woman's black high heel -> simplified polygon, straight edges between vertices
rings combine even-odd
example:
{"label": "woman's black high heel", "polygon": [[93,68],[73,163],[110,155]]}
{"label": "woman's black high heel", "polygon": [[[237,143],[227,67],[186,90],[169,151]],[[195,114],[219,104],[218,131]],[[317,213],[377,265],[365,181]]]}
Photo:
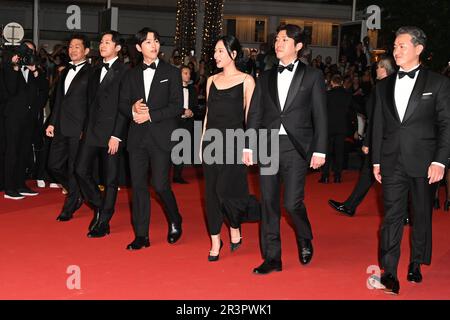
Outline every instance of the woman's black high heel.
{"label": "woman's black high heel", "polygon": [[231,239],[230,244],[230,248],[231,252],[235,251],[236,250],[241,246],[242,242],[242,234],[241,227],[239,227],[240,234],[239,241],[240,242],[234,243],[231,241],[234,239]]}
{"label": "woman's black high heel", "polygon": [[[216,252],[210,251],[210,254],[208,256],[208,261],[210,262],[214,262],[219,260],[220,251],[223,246],[223,243],[221,239],[220,243],[220,247],[219,252]],[[217,253],[217,255],[211,255],[211,253]]]}
{"label": "woman's black high heel", "polygon": [[449,211],[450,205],[450,201],[448,198],[444,203],[444,211]]}

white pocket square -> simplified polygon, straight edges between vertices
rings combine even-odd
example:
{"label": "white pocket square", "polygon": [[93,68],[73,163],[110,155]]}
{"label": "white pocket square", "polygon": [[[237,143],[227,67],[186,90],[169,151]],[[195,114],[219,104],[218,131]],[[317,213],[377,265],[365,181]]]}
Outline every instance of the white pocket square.
{"label": "white pocket square", "polygon": [[165,80],[161,80],[160,83],[167,82],[169,80],[167,79],[163,79]]}
{"label": "white pocket square", "polygon": [[427,93],[423,93],[422,96],[427,96],[432,95],[432,92],[425,92]]}

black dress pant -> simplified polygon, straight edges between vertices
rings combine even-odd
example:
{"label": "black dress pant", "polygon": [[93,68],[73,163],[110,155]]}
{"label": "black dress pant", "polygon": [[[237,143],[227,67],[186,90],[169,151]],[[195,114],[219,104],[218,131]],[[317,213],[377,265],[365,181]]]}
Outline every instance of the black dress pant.
{"label": "black dress pant", "polygon": [[169,177],[169,173],[172,163],[170,157],[170,151],[163,150],[149,137],[147,141],[143,141],[140,147],[135,149],[129,150],[129,156],[131,179],[133,194],[132,212],[134,232],[136,236],[145,237],[149,235],[150,216],[151,212],[150,201],[150,195],[148,185],[148,176],[149,164],[151,164],[151,183],[162,202],[168,218],[169,223],[181,224],[182,219],[179,213],[176,200],[171,188]]}
{"label": "black dress pant", "polygon": [[75,164],[80,142],[80,137],[67,137],[57,132],[56,132],[50,147],[50,150],[48,160],[48,168],[50,173],[68,192],[62,211],[68,213],[73,213],[76,209],[77,200],[79,199],[81,195],[75,173]]}
{"label": "black dress pant", "polygon": [[311,240],[313,237],[310,223],[307,216],[307,212],[304,203],[304,191],[305,179],[308,167],[308,163],[297,151],[287,136],[280,136],[279,151],[279,170],[277,174],[271,175],[264,175],[260,174],[261,200],[262,211],[261,234],[261,241],[262,253],[265,260],[270,261],[281,261],[280,219],[281,215],[280,202],[281,184],[284,183],[284,206],[292,220],[298,245],[302,239],[307,239]]}
{"label": "black dress pant", "polygon": [[427,177],[412,177],[407,174],[401,160],[399,160],[393,174],[388,176],[384,175],[381,167],[384,205],[384,217],[381,229],[381,264],[386,273],[390,273],[396,277],[400,254],[400,249],[404,225],[403,221],[408,209],[408,194],[411,193],[412,222],[410,262],[425,264],[431,264],[432,234],[432,227],[431,223],[432,209],[432,200],[434,196],[435,184],[429,185]]}
{"label": "black dress pant", "polygon": [[356,210],[357,206],[361,203],[364,198],[373,184],[375,180],[373,173],[373,167],[370,159],[370,155],[365,155],[364,160],[357,183],[354,188],[351,194],[348,198],[344,203],[346,207],[352,210]]}
{"label": "black dress pant", "polygon": [[330,167],[332,166],[335,178],[336,176],[340,177],[343,167],[344,161],[345,139],[345,134],[337,134],[335,135],[330,135],[328,138],[328,147],[327,152],[326,161],[322,169],[322,176],[329,176]]}
{"label": "black dress pant", "polygon": [[4,175],[5,173],[5,190],[16,190],[25,186],[27,168],[30,164],[29,162],[32,156],[32,140],[33,130],[31,112],[26,117],[18,119],[11,117],[6,117],[5,122],[5,132],[6,142]]}
{"label": "black dress pant", "polygon": [[[191,156],[190,163],[193,164],[194,154],[193,149],[194,151],[194,122],[193,118],[188,118],[190,119],[180,119],[179,122],[179,128],[185,129],[190,133],[191,141]],[[182,177],[182,172],[185,164],[181,163],[173,166],[173,178],[176,179],[181,179]],[[183,153],[181,152],[180,156],[182,157]]]}
{"label": "black dress pant", "polygon": [[[75,170],[78,180],[79,186],[85,201],[92,206],[100,211],[100,222],[109,222],[114,212],[115,204],[117,196],[118,187],[119,165],[119,151],[113,155],[107,153],[109,148],[89,145],[82,143],[79,149]],[[93,175],[94,169],[95,158],[99,158],[102,164],[104,186],[105,188],[103,196]]]}

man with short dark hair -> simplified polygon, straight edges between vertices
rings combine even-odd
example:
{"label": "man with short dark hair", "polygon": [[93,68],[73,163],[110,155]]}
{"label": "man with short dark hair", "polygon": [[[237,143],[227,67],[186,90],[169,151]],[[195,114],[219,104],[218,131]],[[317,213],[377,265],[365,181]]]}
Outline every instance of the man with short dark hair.
{"label": "man with short dark hair", "polygon": [[[282,270],[280,227],[281,210],[280,206],[281,180],[284,185],[284,206],[292,218],[298,249],[298,257],[302,265],[309,264],[313,256],[312,231],[303,200],[305,179],[309,167],[316,169],[324,165],[327,146],[327,123],[325,82],[321,71],[307,66],[297,59],[298,53],[303,48],[303,32],[299,26],[289,24],[280,26],[277,31],[275,50],[277,57],[280,61],[279,65],[263,73],[258,80],[252,99],[247,119],[247,129],[261,129],[278,130],[279,146],[278,154],[271,156],[279,159],[279,170],[274,174],[264,174],[262,171],[266,165],[261,164],[260,180],[262,213],[261,230],[261,244],[264,262],[252,271],[256,274],[264,274]],[[253,153],[256,153],[256,146],[249,145],[250,149],[244,150],[243,161],[246,165],[253,165]],[[263,148],[272,143],[269,138],[266,146],[258,146]]]}
{"label": "man with short dark hair", "polygon": [[53,138],[50,148],[48,159],[48,166],[50,173],[68,192],[61,212],[57,218],[58,221],[68,221],[72,219],[74,212],[80,208],[83,202],[75,174],[75,163],[85,124],[88,108],[88,81],[92,67],[87,62],[86,57],[89,52],[90,43],[86,36],[79,34],[73,34],[69,40],[68,52],[71,60],[70,64],[66,67],[60,79],[56,85],[56,94],[55,103],[46,132],[47,136]]}
{"label": "man with short dark hair", "polygon": [[137,42],[136,48],[143,56],[143,62],[128,72],[124,78],[120,94],[120,111],[132,120],[128,132],[127,147],[129,158],[133,197],[132,213],[135,238],[127,247],[128,250],[137,250],[150,246],[149,236],[150,216],[150,194],[148,188],[148,170],[150,161],[152,172],[152,184],[163,203],[169,224],[167,241],[172,244],[178,241],[182,233],[182,218],[178,210],[178,206],[170,185],[169,174],[171,163],[171,150],[174,144],[171,140],[172,133],[177,127],[177,121],[183,110],[183,96],[180,70],[158,58],[160,47],[160,35],[154,30],[143,28],[135,36]]}
{"label": "man with short dark hair", "polygon": [[[119,169],[119,150],[124,143],[127,120],[118,110],[120,88],[122,77],[128,69],[117,57],[121,49],[119,34],[115,31],[107,31],[102,34],[99,46],[100,55],[103,59],[101,64],[95,68],[89,80],[88,93],[89,97],[88,120],[85,133],[78,154],[75,170],[84,200],[94,208],[94,217],[89,226],[88,237],[103,237],[110,233],[109,223],[113,214],[117,196]],[[102,165],[105,190],[103,196],[93,176],[93,163],[97,155]]]}
{"label": "man with short dark hair", "polygon": [[436,183],[443,178],[450,152],[450,81],[441,75],[430,71],[420,65],[420,56],[426,46],[426,34],[418,27],[402,27],[397,31],[394,46],[394,58],[400,70],[377,84],[373,126],[373,172],[377,181],[381,183],[383,188],[384,217],[381,229],[381,266],[384,270],[381,280],[382,287],[387,293],[398,294],[400,287],[397,275],[403,229],[403,219],[407,214],[408,194],[411,194],[412,213],[411,246],[410,263],[408,269],[407,281],[418,283],[422,281],[420,264],[431,264],[432,238],[432,202]]}
{"label": "man with short dark hair", "polygon": [[344,164],[345,136],[347,132],[347,122],[348,114],[352,106],[352,94],[343,88],[343,82],[342,77],[338,74],[334,74],[331,80],[331,90],[327,91],[327,105],[328,127],[328,141],[327,158],[323,167],[322,168],[322,175],[318,183],[328,183],[330,167],[333,166],[334,178],[334,183],[341,183],[341,176]]}

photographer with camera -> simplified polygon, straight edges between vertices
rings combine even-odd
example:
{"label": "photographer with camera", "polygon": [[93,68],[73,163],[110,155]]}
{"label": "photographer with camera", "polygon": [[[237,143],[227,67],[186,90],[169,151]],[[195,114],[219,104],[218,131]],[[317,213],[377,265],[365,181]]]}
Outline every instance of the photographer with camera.
{"label": "photographer with camera", "polygon": [[39,112],[44,106],[48,97],[48,82],[45,73],[37,63],[36,50],[35,44],[29,40],[25,40],[21,44],[13,53],[12,58],[7,60],[3,67],[3,80],[5,88],[5,104],[3,113],[5,122],[5,164],[4,168],[5,176],[5,180],[4,184],[5,192],[4,197],[8,199],[19,200],[24,198],[24,196],[36,196],[38,193],[28,188],[25,183],[26,179],[26,171],[29,161],[32,157],[32,143]]}

